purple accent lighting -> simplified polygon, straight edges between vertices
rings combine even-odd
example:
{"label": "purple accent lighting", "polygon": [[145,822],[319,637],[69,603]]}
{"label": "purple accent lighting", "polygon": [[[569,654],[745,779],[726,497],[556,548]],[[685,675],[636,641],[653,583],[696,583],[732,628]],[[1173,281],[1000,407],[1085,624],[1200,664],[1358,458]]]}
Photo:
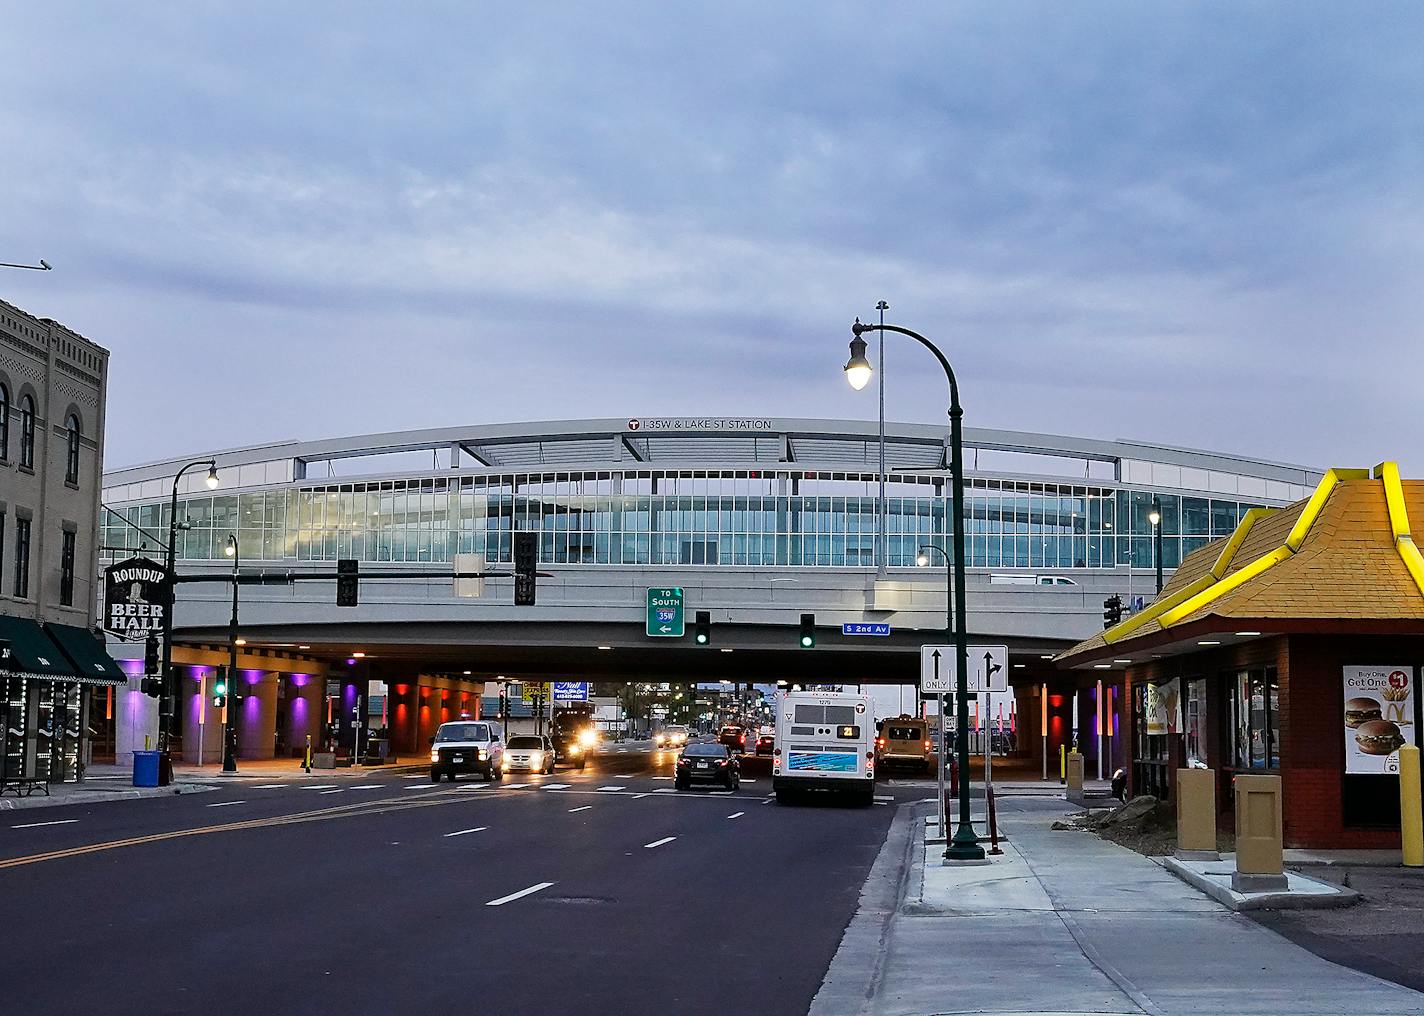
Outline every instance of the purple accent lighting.
{"label": "purple accent lighting", "polygon": [[300,688],[304,688],[310,680],[310,675],[304,674],[291,674],[289,677],[293,686]]}
{"label": "purple accent lighting", "polygon": [[130,677],[138,677],[143,675],[143,660],[121,660],[116,662],[118,662],[120,669]]}
{"label": "purple accent lighting", "polygon": [[348,658],[345,663],[349,666],[354,666],[357,661],[353,658]]}

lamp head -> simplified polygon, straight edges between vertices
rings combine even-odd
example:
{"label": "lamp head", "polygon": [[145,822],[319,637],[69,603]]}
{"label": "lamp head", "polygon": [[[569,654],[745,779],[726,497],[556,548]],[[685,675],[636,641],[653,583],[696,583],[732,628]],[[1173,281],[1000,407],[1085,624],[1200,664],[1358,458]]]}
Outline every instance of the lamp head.
{"label": "lamp head", "polygon": [[206,484],[209,489],[214,489],[218,486],[219,480],[215,463],[211,465],[206,478]]}
{"label": "lamp head", "polygon": [[1156,526],[1161,522],[1161,514],[1155,509],[1149,513],[1148,519],[1151,525]]}
{"label": "lamp head", "polygon": [[229,557],[234,557],[237,551],[236,540],[231,536],[229,536],[224,551],[225,555]]}
{"label": "lamp head", "polygon": [[917,556],[916,560],[916,564],[921,567],[926,567],[930,563],[928,555],[921,551]]}
{"label": "lamp head", "polygon": [[849,344],[850,358],[843,368],[849,383],[854,390],[862,390],[869,382],[873,373],[873,369],[866,356],[867,343],[860,336],[861,325],[857,318],[853,331],[853,338]]}

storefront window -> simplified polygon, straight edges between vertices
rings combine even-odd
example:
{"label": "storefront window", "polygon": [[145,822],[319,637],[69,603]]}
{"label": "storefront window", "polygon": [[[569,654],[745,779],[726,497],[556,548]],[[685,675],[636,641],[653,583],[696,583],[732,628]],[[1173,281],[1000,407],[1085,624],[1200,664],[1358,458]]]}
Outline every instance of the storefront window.
{"label": "storefront window", "polygon": [[1187,680],[1184,707],[1185,747],[1187,766],[1195,768],[1209,768],[1206,744],[1206,681],[1202,679]]}
{"label": "storefront window", "polygon": [[1232,705],[1231,709],[1233,766],[1238,769],[1266,769],[1279,767],[1278,729],[1279,721],[1279,687],[1275,667],[1238,672],[1232,683]]}

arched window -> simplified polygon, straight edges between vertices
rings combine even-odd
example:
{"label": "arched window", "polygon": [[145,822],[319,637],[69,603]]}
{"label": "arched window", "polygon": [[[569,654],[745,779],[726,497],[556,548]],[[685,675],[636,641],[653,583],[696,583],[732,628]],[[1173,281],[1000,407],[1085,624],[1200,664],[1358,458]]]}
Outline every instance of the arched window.
{"label": "arched window", "polygon": [[4,384],[0,384],[0,462],[9,458],[8,440],[9,436],[9,392]]}
{"label": "arched window", "polygon": [[34,468],[35,407],[33,398],[29,395],[25,395],[21,401],[21,424],[19,465],[28,468]]}
{"label": "arched window", "polygon": [[77,484],[79,480],[80,458],[80,423],[77,415],[71,413],[66,422],[67,449],[66,472],[66,482]]}

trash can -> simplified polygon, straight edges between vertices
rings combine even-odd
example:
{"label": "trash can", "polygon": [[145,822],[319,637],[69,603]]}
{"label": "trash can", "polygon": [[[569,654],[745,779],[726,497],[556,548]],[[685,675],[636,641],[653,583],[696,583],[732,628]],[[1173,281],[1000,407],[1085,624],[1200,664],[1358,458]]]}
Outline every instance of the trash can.
{"label": "trash can", "polygon": [[157,787],[159,783],[159,771],[160,753],[156,751],[132,751],[134,759],[132,785],[136,787]]}

